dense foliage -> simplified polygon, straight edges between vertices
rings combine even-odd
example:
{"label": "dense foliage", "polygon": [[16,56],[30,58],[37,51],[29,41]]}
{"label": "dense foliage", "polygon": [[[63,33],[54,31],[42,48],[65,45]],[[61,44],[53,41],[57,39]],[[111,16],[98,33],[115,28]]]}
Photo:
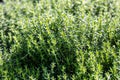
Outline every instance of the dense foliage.
{"label": "dense foliage", "polygon": [[116,80],[120,79],[120,15],[119,0],[4,0],[4,3],[0,3],[0,80],[57,80]]}

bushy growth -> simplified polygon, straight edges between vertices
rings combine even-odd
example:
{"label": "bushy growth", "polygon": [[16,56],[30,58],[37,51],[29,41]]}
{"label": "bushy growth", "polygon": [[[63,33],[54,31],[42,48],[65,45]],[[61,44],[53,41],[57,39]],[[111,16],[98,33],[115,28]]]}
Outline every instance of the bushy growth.
{"label": "bushy growth", "polygon": [[0,79],[3,80],[61,80],[116,80],[120,79],[120,12],[118,4],[119,4],[119,0],[63,0],[8,0],[4,0],[4,3],[0,3]]}

